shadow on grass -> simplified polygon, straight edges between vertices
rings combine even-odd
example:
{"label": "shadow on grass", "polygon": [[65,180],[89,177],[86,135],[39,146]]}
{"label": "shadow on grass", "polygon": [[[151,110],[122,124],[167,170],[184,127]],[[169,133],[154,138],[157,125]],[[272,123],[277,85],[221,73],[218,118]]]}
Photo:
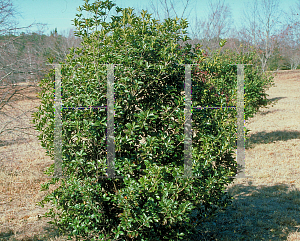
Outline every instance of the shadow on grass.
{"label": "shadow on grass", "polygon": [[3,141],[5,140],[0,140],[0,147],[13,145],[18,144],[22,144],[30,142],[28,141],[32,141],[33,140],[28,140],[28,138],[20,137],[14,140],[9,140]]}
{"label": "shadow on grass", "polygon": [[228,188],[228,191],[235,190],[235,198],[232,205],[221,211],[211,220],[198,227],[198,233],[188,240],[220,240],[224,241],[241,240],[286,240],[290,233],[296,232],[300,230],[300,217],[299,215],[300,191],[295,189],[289,191],[289,186],[285,184],[281,184],[270,186],[252,186],[250,181],[250,186],[246,186],[242,184],[235,185],[233,188]]}
{"label": "shadow on grass", "polygon": [[288,97],[275,97],[267,100],[270,100],[268,101],[274,102],[275,105],[279,100],[287,98]]}
{"label": "shadow on grass", "polygon": [[37,241],[54,240],[58,240],[62,241],[63,240],[67,240],[67,238],[62,238],[57,229],[51,225],[47,224],[49,226],[43,227],[43,231],[42,234],[40,234],[30,235],[30,237],[26,236],[24,238],[24,232],[18,233],[15,235],[18,237],[15,237],[14,231],[11,229],[7,229],[1,232],[0,233],[0,240],[7,241],[21,241],[19,240],[26,241]]}
{"label": "shadow on grass", "polygon": [[250,135],[248,139],[245,142],[245,148],[248,149],[252,148],[259,144],[267,144],[278,141],[286,141],[294,139],[300,139],[300,132],[298,131],[279,131],[267,132],[263,131],[258,133]]}
{"label": "shadow on grass", "polygon": [[268,105],[275,106],[279,100],[287,98],[285,97],[276,97],[274,98],[268,99],[268,102],[271,104],[267,105],[269,106],[261,109],[258,109],[260,110],[256,113],[259,115],[265,115],[276,112],[277,111],[279,110],[268,110],[270,106]]}

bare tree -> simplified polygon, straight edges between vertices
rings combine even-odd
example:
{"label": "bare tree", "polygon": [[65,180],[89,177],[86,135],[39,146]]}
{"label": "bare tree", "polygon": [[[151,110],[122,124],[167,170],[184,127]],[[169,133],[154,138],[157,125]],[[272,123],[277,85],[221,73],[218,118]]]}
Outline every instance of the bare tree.
{"label": "bare tree", "polygon": [[65,57],[69,53],[69,49],[72,47],[79,47],[82,40],[81,38],[75,36],[73,28],[72,30],[71,28],[67,34],[67,31],[64,31],[60,34],[58,34],[56,28],[51,34],[49,38],[47,38],[45,43],[43,47],[42,45],[39,51],[44,51],[46,47],[55,57],[55,61],[58,62],[64,61]]}
{"label": "bare tree", "polygon": [[0,34],[2,35],[15,29],[17,24],[15,20],[15,17],[17,13],[10,0],[4,0],[0,1]]}
{"label": "bare tree", "polygon": [[192,34],[193,38],[197,38],[201,44],[209,53],[213,50],[219,47],[219,43],[222,37],[223,38],[229,37],[230,33],[232,30],[233,21],[232,18],[231,10],[229,5],[225,4],[224,0],[220,0],[214,1],[210,0],[208,9],[207,10],[207,17],[199,19],[196,17],[194,26],[192,29]]}
{"label": "bare tree", "polygon": [[[33,50],[34,44],[25,42],[24,44],[24,34],[17,35],[17,31],[25,31],[34,25],[33,24],[23,27],[18,27],[18,23],[15,20],[18,13],[10,0],[0,0],[0,135],[5,137],[8,132],[19,132],[22,134],[26,134],[24,129],[29,129],[32,127],[26,126],[22,123],[22,117],[26,116],[28,113],[21,108],[18,107],[14,104],[20,99],[30,99],[30,97],[23,94],[29,92],[25,89],[29,89],[32,85],[25,85],[21,86],[16,84],[31,75],[38,69],[36,64],[40,58]],[[24,45],[24,50],[20,52],[20,46]],[[11,127],[13,125],[18,122],[20,123],[17,126]],[[16,111],[17,115],[12,114]]]}
{"label": "bare tree", "polygon": [[225,37],[229,32],[232,26],[233,21],[231,17],[231,11],[229,5],[225,5],[224,0],[217,0],[216,2],[212,2],[212,0],[210,0],[209,5],[208,12],[208,16],[206,19],[198,20],[196,16],[196,24],[194,32],[193,30],[194,37],[196,37],[200,39],[206,39],[211,40],[215,38],[219,39],[220,38]]}
{"label": "bare tree", "polygon": [[300,0],[299,0],[296,6],[291,6],[290,9],[289,13],[286,13],[287,25],[283,32],[282,36],[279,40],[280,50],[281,55],[288,59],[290,66],[291,69],[296,69],[300,64]]}
{"label": "bare tree", "polygon": [[279,35],[284,24],[280,20],[280,18],[283,14],[279,6],[279,0],[264,0],[258,3],[257,0],[253,0],[255,1],[248,2],[246,6],[247,10],[244,10],[243,17],[243,30],[239,32],[243,39],[253,46],[257,49],[263,71],[265,71],[267,67],[267,63],[272,55]]}
{"label": "bare tree", "polygon": [[[10,0],[0,0],[0,86],[5,82],[9,84],[18,82],[18,77],[24,74],[28,70],[25,70],[24,65],[25,60],[18,58],[19,54],[19,50],[17,48],[16,43],[24,36],[17,33],[20,31],[27,31],[34,25],[38,26],[42,26],[44,24],[31,24],[28,26],[23,26],[19,27],[15,16],[20,15],[16,10],[14,6]],[[28,53],[29,62],[31,65],[31,50],[27,49]]]}
{"label": "bare tree", "polygon": [[[188,9],[191,5],[192,0],[185,0],[185,2],[182,2],[176,1],[176,4],[174,3],[175,1],[173,0],[159,0],[159,4],[154,4],[153,0],[151,2],[151,10],[148,10],[148,12],[152,12],[153,13],[155,18],[159,19],[161,21],[164,19],[169,18],[173,18],[175,17],[180,18],[184,18],[185,14],[187,14]],[[175,11],[176,6],[179,2],[180,3],[180,7],[182,10],[181,16],[176,10]],[[160,8],[162,11],[162,13],[159,12]],[[190,13],[189,11],[188,15]]]}

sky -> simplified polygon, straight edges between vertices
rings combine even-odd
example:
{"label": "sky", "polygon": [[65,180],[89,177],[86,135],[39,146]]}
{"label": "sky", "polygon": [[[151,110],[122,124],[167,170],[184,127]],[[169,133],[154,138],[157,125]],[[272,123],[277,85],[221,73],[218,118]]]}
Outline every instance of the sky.
{"label": "sky", "polygon": [[[84,1],[82,0],[11,0],[16,9],[20,14],[17,19],[19,26],[27,26],[33,23],[43,23],[48,25],[45,28],[44,33],[48,35],[52,31],[56,28],[61,35],[64,31],[68,32],[70,28],[75,28],[72,24],[72,20],[76,17],[75,14],[78,13],[77,8],[83,5]],[[186,17],[191,25],[194,26],[193,24],[196,16],[200,17],[207,15],[209,0],[190,0],[190,3],[188,7]],[[241,22],[241,18],[243,15],[243,10],[248,8],[248,0],[225,0],[225,3],[229,5],[231,10],[234,22],[238,27]],[[151,1],[155,4],[160,0],[112,0],[118,6],[123,8],[127,7],[131,7],[138,10],[147,9],[151,10]],[[289,11],[290,7],[294,7],[299,0],[279,0],[280,8],[285,11]],[[183,4],[187,0],[175,0],[175,10],[182,14]],[[35,26],[32,30],[39,30]],[[257,0],[260,2],[263,0]],[[190,33],[190,28],[188,30]]]}

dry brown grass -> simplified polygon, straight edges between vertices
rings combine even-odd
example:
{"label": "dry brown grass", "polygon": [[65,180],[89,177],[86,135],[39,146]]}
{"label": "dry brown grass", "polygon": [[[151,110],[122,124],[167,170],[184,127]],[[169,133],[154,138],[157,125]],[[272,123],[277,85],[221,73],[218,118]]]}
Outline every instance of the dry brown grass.
{"label": "dry brown grass", "polygon": [[[246,145],[246,174],[254,178],[237,179],[228,187],[228,191],[235,197],[233,205],[218,214],[215,219],[205,223],[199,229],[200,240],[287,240],[291,241],[300,240],[300,194],[299,190],[300,184],[299,178],[300,142],[300,110],[299,106],[300,100],[300,71],[279,71],[275,79],[276,86],[268,90],[269,98],[278,101],[274,106],[264,110],[246,123],[247,128],[252,129],[250,138]],[[43,174],[43,170],[53,162],[46,154],[36,137],[37,133],[32,129],[27,131],[30,135],[12,133],[0,137],[0,240],[66,240],[66,237],[58,237],[58,232],[47,223],[50,219],[40,217],[50,208],[49,204],[44,208],[34,205],[46,195],[40,191],[40,184],[46,182],[47,176]],[[6,109],[7,113],[14,115],[21,113],[17,108],[29,110],[40,104],[38,99],[30,100],[15,100],[12,107]],[[20,117],[18,122],[14,122],[10,128],[21,126],[30,125],[30,114]],[[35,94],[34,89],[26,94],[34,98]]]}

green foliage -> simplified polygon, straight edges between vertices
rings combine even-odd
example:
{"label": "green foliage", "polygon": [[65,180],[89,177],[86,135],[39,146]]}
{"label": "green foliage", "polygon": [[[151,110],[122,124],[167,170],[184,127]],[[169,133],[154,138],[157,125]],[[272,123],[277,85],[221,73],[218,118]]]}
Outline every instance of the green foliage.
{"label": "green foliage", "polygon": [[[246,61],[246,59],[228,59],[224,56],[216,56],[210,60],[206,58],[200,48],[191,49],[190,45],[181,48],[177,43],[181,40],[186,40],[187,21],[182,19],[166,19],[162,24],[155,20],[144,10],[139,18],[130,8],[122,9],[117,7],[118,16],[112,16],[110,24],[104,21],[107,13],[115,5],[108,1],[99,1],[89,5],[87,0],[85,5],[78,9],[90,11],[94,17],[83,19],[80,12],[74,22],[77,27],[77,34],[83,37],[82,48],[72,49],[66,59],[67,64],[62,66],[62,97],[64,106],[106,106],[107,76],[107,68],[104,63],[122,64],[115,67],[114,79],[115,97],[115,143],[116,151],[115,168],[117,177],[123,175],[124,179],[98,178],[106,174],[106,139],[107,115],[105,110],[97,109],[82,110],[62,109],[63,161],[62,167],[70,178],[61,180],[61,186],[48,195],[38,204],[42,205],[51,201],[57,209],[52,208],[45,215],[54,219],[51,223],[55,224],[62,232],[81,240],[176,240],[186,238],[195,232],[195,227],[221,209],[229,205],[232,198],[225,191],[226,186],[233,180],[230,176],[234,176],[237,172],[234,154],[236,129],[235,119],[236,109],[225,109],[193,111],[193,176],[199,178],[175,178],[184,175],[184,86],[184,64],[198,63],[200,67],[195,67],[192,72],[193,106],[234,105],[234,100],[236,85],[236,67],[227,65],[233,61]],[[48,155],[54,158],[54,98],[54,72],[52,69],[40,85],[42,90],[39,95],[43,102],[34,115],[33,123],[40,132],[39,138]],[[255,72],[248,70],[246,81],[246,97],[246,118],[254,113],[259,106],[263,105],[261,92],[265,82],[261,83]],[[42,186],[43,190],[48,190],[49,186],[58,182],[57,177]],[[53,174],[53,165],[48,169],[47,174]]]}
{"label": "green foliage", "polygon": [[[274,85],[273,78],[270,74],[263,73],[261,67],[257,64],[258,62],[257,56],[254,52],[246,53],[242,53],[238,54],[228,49],[221,55],[215,52],[211,60],[213,67],[208,68],[211,71],[217,73],[214,79],[215,83],[218,87],[218,90],[224,82],[227,84],[225,90],[223,90],[223,95],[235,96],[236,92],[237,84],[237,66],[232,64],[240,63],[247,64],[244,68],[244,78],[245,94],[244,98],[245,102],[244,104],[245,108],[245,121],[252,117],[257,113],[260,107],[268,107],[266,106],[272,103],[267,98],[266,90]],[[228,104],[234,104],[232,102]]]}
{"label": "green foliage", "polygon": [[[203,82],[199,85],[195,87],[193,83],[193,100],[194,106],[211,106],[212,104],[216,106],[235,106],[237,86],[237,63],[241,63],[245,64],[244,69],[244,117],[245,121],[254,116],[259,110],[262,107],[268,108],[268,105],[272,104],[272,101],[268,100],[265,91],[274,85],[272,74],[263,73],[259,63],[259,60],[255,51],[247,53],[236,53],[229,49],[226,49],[222,54],[220,50],[213,52],[211,57],[206,59],[204,62],[199,61],[197,62],[202,64],[195,68],[194,74],[195,78],[199,78]],[[229,112],[231,117],[236,117],[236,110]],[[250,129],[246,129],[246,138],[248,138],[247,134],[249,133]]]}

